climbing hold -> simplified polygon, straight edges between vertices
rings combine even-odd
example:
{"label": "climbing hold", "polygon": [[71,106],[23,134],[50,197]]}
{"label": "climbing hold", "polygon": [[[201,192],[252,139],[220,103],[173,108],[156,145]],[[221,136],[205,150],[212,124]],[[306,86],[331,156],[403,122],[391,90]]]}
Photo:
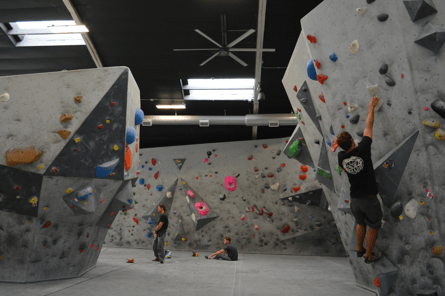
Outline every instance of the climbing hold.
{"label": "climbing hold", "polygon": [[374,284],[378,287],[380,287],[380,284],[377,276],[374,281]]}
{"label": "climbing hold", "polygon": [[156,188],[158,191],[158,192],[162,191],[164,187],[162,186],[164,185],[157,185]]}
{"label": "climbing hold", "polygon": [[280,156],[282,151],[280,150],[278,150],[276,154],[278,156]]}
{"label": "climbing hold", "polygon": [[389,15],[388,14],[382,13],[383,14],[379,14],[377,17],[377,19],[381,22],[385,22],[389,17]]}
{"label": "climbing hold", "polygon": [[404,211],[406,215],[407,216],[413,219],[415,218],[417,213],[417,209],[419,205],[418,203],[415,199],[411,199],[405,206],[405,207]]}
{"label": "climbing hold", "polygon": [[396,85],[396,82],[388,75],[386,75],[385,78],[385,82],[388,86],[392,87]]}
{"label": "climbing hold", "polygon": [[115,159],[97,166],[96,169],[96,176],[99,178],[104,178],[108,176],[114,170],[117,165],[119,161],[119,158]]}
{"label": "climbing hold", "polygon": [[128,144],[132,144],[136,139],[136,130],[131,126],[127,126],[126,143]]}
{"label": "climbing hold", "polygon": [[328,79],[328,76],[324,75],[320,73],[320,74],[317,75],[317,80],[321,83],[319,84],[324,84],[324,81]]}
{"label": "climbing hold", "polygon": [[348,107],[348,112],[351,113],[355,112],[358,108],[358,105],[353,105],[355,104],[351,105],[351,103]]}
{"label": "climbing hold", "polygon": [[294,85],[293,90],[296,92],[298,92],[298,89],[296,85]]}
{"label": "climbing hold", "polygon": [[415,22],[419,20],[437,13],[437,10],[433,2],[429,0],[416,0],[414,1],[403,1],[407,10],[408,13],[412,21]]}
{"label": "climbing hold", "polygon": [[438,98],[431,104],[431,108],[440,116],[443,118],[445,118],[445,102],[443,99],[439,98]]}
{"label": "climbing hold", "polygon": [[235,190],[236,190],[236,180],[235,178],[231,176],[227,176],[224,181],[226,189],[231,192]]}
{"label": "climbing hold", "polygon": [[58,169],[55,167],[53,167],[52,170],[54,173],[58,173]]}
{"label": "climbing hold", "polygon": [[127,145],[126,149],[125,158],[125,169],[126,171],[130,170],[130,169],[132,165],[132,154],[131,150]]}
{"label": "climbing hold", "polygon": [[306,174],[303,174],[299,176],[300,180],[304,180],[302,181],[306,180],[307,176]]}
{"label": "climbing hold", "polygon": [[388,65],[386,64],[384,64],[380,67],[379,72],[381,75],[385,75],[388,71]]}
{"label": "climbing hold", "polygon": [[427,192],[426,196],[430,198],[431,198],[435,197],[429,189],[430,188],[426,188],[425,191],[426,192]]}
{"label": "climbing hold", "polygon": [[110,102],[112,103],[109,105],[114,106],[116,105],[116,102]]}
{"label": "climbing hold", "polygon": [[3,93],[5,94],[0,95],[0,102],[5,102],[9,100],[10,99],[10,95],[7,93]]}
{"label": "climbing hold", "polygon": [[359,44],[357,40],[355,40],[349,45],[349,49],[352,54],[356,54],[358,52],[359,48]]}
{"label": "climbing hold", "polygon": [[436,140],[437,139],[441,141],[445,141],[445,131],[439,128],[438,128],[435,133]]}
{"label": "climbing hold", "polygon": [[60,120],[65,123],[66,122],[67,122],[73,119],[73,115],[66,113],[65,113],[61,115]]}
{"label": "climbing hold", "polygon": [[78,143],[80,140],[80,138],[74,138],[75,143]]}
{"label": "climbing hold", "polygon": [[224,201],[226,199],[226,195],[224,194],[220,194],[219,196],[220,200]]}
{"label": "climbing hold", "polygon": [[250,155],[248,158],[249,161],[253,159],[253,155]]}
{"label": "climbing hold", "polygon": [[265,144],[262,145],[264,149],[267,149],[269,147]]}
{"label": "climbing hold", "polygon": [[268,176],[266,177],[270,178],[274,177],[274,175],[270,173],[266,175]]}
{"label": "climbing hold", "polygon": [[143,110],[139,109],[141,108],[136,108],[135,115],[135,124],[136,126],[142,124],[142,123],[144,119],[144,115],[145,117]]}
{"label": "climbing hold", "polygon": [[159,175],[159,171],[157,171],[154,176],[155,179],[157,179]]}
{"label": "climbing hold", "polygon": [[432,254],[436,256],[440,256],[442,253],[443,252],[443,248],[441,244],[440,243],[436,243],[432,249]]}
{"label": "climbing hold", "polygon": [[338,59],[338,57],[335,53],[334,51],[329,57],[330,60],[334,62],[336,62]]}
{"label": "climbing hold", "polygon": [[308,99],[307,98],[303,98],[299,101],[304,105],[306,105],[308,101]]}
{"label": "climbing hold", "polygon": [[76,96],[74,97],[74,101],[77,103],[81,103],[83,98],[83,96],[81,95]]}
{"label": "climbing hold", "polygon": [[319,98],[323,103],[327,102],[325,100],[324,94],[322,92],[319,96]]}
{"label": "climbing hold", "polygon": [[315,68],[313,59],[310,59],[307,64],[307,73],[309,78],[315,81],[317,80],[317,74]]}
{"label": "climbing hold", "polygon": [[256,225],[254,226],[255,230],[257,230],[258,232],[259,228],[257,225]]}
{"label": "climbing hold", "polygon": [[206,159],[202,162],[205,163],[209,161],[209,159],[208,158],[204,158]]}
{"label": "climbing hold", "polygon": [[187,193],[191,198],[194,198],[195,195],[194,194],[191,190],[188,190]]}
{"label": "climbing hold", "polygon": [[51,222],[50,221],[46,221],[43,226],[43,228],[49,228],[47,227],[51,226]]}
{"label": "climbing hold", "polygon": [[29,164],[39,160],[44,153],[43,151],[42,151],[38,148],[34,146],[24,146],[20,147],[12,148],[6,151],[5,154],[7,166],[12,166],[22,164]]}
{"label": "climbing hold", "polygon": [[316,43],[316,37],[315,37],[312,35],[308,34],[307,37],[308,40],[312,43]]}
{"label": "climbing hold", "polygon": [[256,167],[254,167],[254,171],[257,172],[260,170]]}
{"label": "climbing hold", "polygon": [[209,213],[209,209],[207,204],[206,203],[201,201],[202,202],[199,202],[195,203],[195,207],[199,213],[200,215],[204,216],[208,214]]}
{"label": "climbing hold", "polygon": [[314,60],[314,65],[318,68],[316,69],[320,69],[321,65],[321,64],[318,60]]}
{"label": "climbing hold", "polygon": [[325,138],[326,136],[326,141],[327,145],[331,147],[332,144],[331,141],[330,141],[328,136],[326,134]]}
{"label": "climbing hold", "polygon": [[280,231],[283,233],[287,233],[290,229],[290,225],[289,224],[285,224],[282,230]]}
{"label": "climbing hold", "polygon": [[398,217],[402,214],[403,210],[403,204],[401,202],[397,202],[391,207],[390,212],[390,213],[393,218],[397,218]]}
{"label": "climbing hold", "polygon": [[306,173],[308,171],[308,167],[306,165],[302,165],[300,168],[302,172]]}
{"label": "climbing hold", "polygon": [[293,189],[294,193],[298,192],[301,188],[301,186],[297,186],[299,187],[293,187]]}
{"label": "climbing hold", "polygon": [[358,113],[357,115],[356,115],[349,120],[349,122],[353,124],[357,124],[359,122],[360,116]]}
{"label": "climbing hold", "polygon": [[356,11],[357,11],[359,15],[364,15],[366,13],[367,9],[368,8],[357,8]]}
{"label": "climbing hold", "polygon": [[369,83],[366,86],[367,89],[369,93],[373,94],[374,95],[378,92],[379,86],[378,84],[374,85],[373,85]]}
{"label": "climbing hold", "polygon": [[98,129],[102,129],[103,128],[103,124],[100,124],[98,127]]}
{"label": "climbing hold", "polygon": [[277,182],[270,186],[270,187],[272,190],[277,191],[279,190],[279,184],[280,186],[279,182]]}
{"label": "climbing hold", "polygon": [[133,221],[138,225],[139,225],[139,223],[137,219],[138,218],[133,217]]}
{"label": "climbing hold", "polygon": [[147,184],[146,186],[149,191],[150,188],[150,184]]}
{"label": "climbing hold", "polygon": [[438,120],[432,119],[427,119],[423,121],[423,124],[426,126],[432,127],[437,129],[441,127],[440,122],[436,121]]}
{"label": "climbing hold", "polygon": [[71,131],[67,130],[57,130],[57,132],[63,139],[67,139],[68,137],[71,133]]}
{"label": "climbing hold", "polygon": [[334,129],[333,131],[333,127],[331,124],[329,131],[330,129],[330,133],[335,136]]}
{"label": "climbing hold", "polygon": [[430,110],[429,107],[424,107],[424,111],[429,111]]}
{"label": "climbing hold", "polygon": [[117,145],[114,145],[113,149],[116,151],[118,151],[118,149],[119,149]]}

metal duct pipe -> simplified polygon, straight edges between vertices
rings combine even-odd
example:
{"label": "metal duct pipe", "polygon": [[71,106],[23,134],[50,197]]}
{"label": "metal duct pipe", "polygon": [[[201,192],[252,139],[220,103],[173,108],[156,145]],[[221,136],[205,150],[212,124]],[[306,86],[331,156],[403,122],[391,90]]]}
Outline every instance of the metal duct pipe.
{"label": "metal duct pipe", "polygon": [[238,116],[165,116],[145,116],[142,126],[165,125],[197,125],[203,127],[207,127],[213,125],[235,125],[258,126],[267,126],[271,127],[288,126],[295,126],[299,123],[295,115],[296,114],[252,114],[254,115]]}

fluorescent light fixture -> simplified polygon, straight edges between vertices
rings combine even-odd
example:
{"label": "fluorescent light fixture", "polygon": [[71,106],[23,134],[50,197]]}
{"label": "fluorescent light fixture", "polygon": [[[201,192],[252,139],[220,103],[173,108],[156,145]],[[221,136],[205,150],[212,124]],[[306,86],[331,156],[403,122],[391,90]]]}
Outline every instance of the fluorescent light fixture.
{"label": "fluorescent light fixture", "polygon": [[218,101],[250,101],[254,99],[254,90],[190,90],[190,95],[184,97],[184,100],[191,100],[189,101],[195,100]]}
{"label": "fluorescent light fixture", "polygon": [[187,79],[187,85],[183,85],[183,89],[188,91],[189,95],[184,95],[184,100],[196,100],[219,101],[250,101],[254,99],[254,93],[255,79],[248,78],[248,79]]}
{"label": "fluorescent light fixture", "polygon": [[245,90],[254,89],[255,79],[246,79],[188,79],[188,84],[183,86],[183,89],[196,90],[238,90],[243,89]]}
{"label": "fluorescent light fixture", "polygon": [[159,109],[186,109],[186,108],[185,104],[181,105],[157,105],[155,106]]}

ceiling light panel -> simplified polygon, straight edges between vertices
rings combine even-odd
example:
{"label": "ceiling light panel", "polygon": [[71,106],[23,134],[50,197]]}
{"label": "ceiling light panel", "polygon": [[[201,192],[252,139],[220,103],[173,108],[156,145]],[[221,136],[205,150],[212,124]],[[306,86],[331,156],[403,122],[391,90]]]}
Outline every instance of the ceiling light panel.
{"label": "ceiling light panel", "polygon": [[184,100],[188,100],[190,101],[195,100],[218,101],[249,101],[253,100],[254,96],[254,89],[246,90],[232,90],[190,90],[190,95],[184,96]]}
{"label": "ceiling light panel", "polygon": [[196,90],[254,90],[255,79],[188,79],[188,84],[183,86],[183,89]]}

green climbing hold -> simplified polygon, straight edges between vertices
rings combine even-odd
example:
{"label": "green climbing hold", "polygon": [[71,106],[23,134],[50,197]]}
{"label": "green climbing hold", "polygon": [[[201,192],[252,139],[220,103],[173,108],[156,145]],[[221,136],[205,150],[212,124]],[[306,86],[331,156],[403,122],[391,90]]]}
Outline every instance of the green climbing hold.
{"label": "green climbing hold", "polygon": [[341,175],[342,171],[342,168],[339,166],[337,166],[337,170],[336,170],[339,175]]}
{"label": "green climbing hold", "polygon": [[299,147],[301,142],[298,138],[294,143],[293,142],[289,149],[289,153],[292,158],[294,158],[298,157],[301,152],[301,148],[300,150]]}
{"label": "green climbing hold", "polygon": [[301,120],[301,117],[298,111],[296,113],[297,118],[300,120]]}
{"label": "green climbing hold", "polygon": [[326,171],[322,170],[324,169],[319,168],[318,169],[317,173],[322,176],[326,178],[326,179],[330,179],[330,173]]}

